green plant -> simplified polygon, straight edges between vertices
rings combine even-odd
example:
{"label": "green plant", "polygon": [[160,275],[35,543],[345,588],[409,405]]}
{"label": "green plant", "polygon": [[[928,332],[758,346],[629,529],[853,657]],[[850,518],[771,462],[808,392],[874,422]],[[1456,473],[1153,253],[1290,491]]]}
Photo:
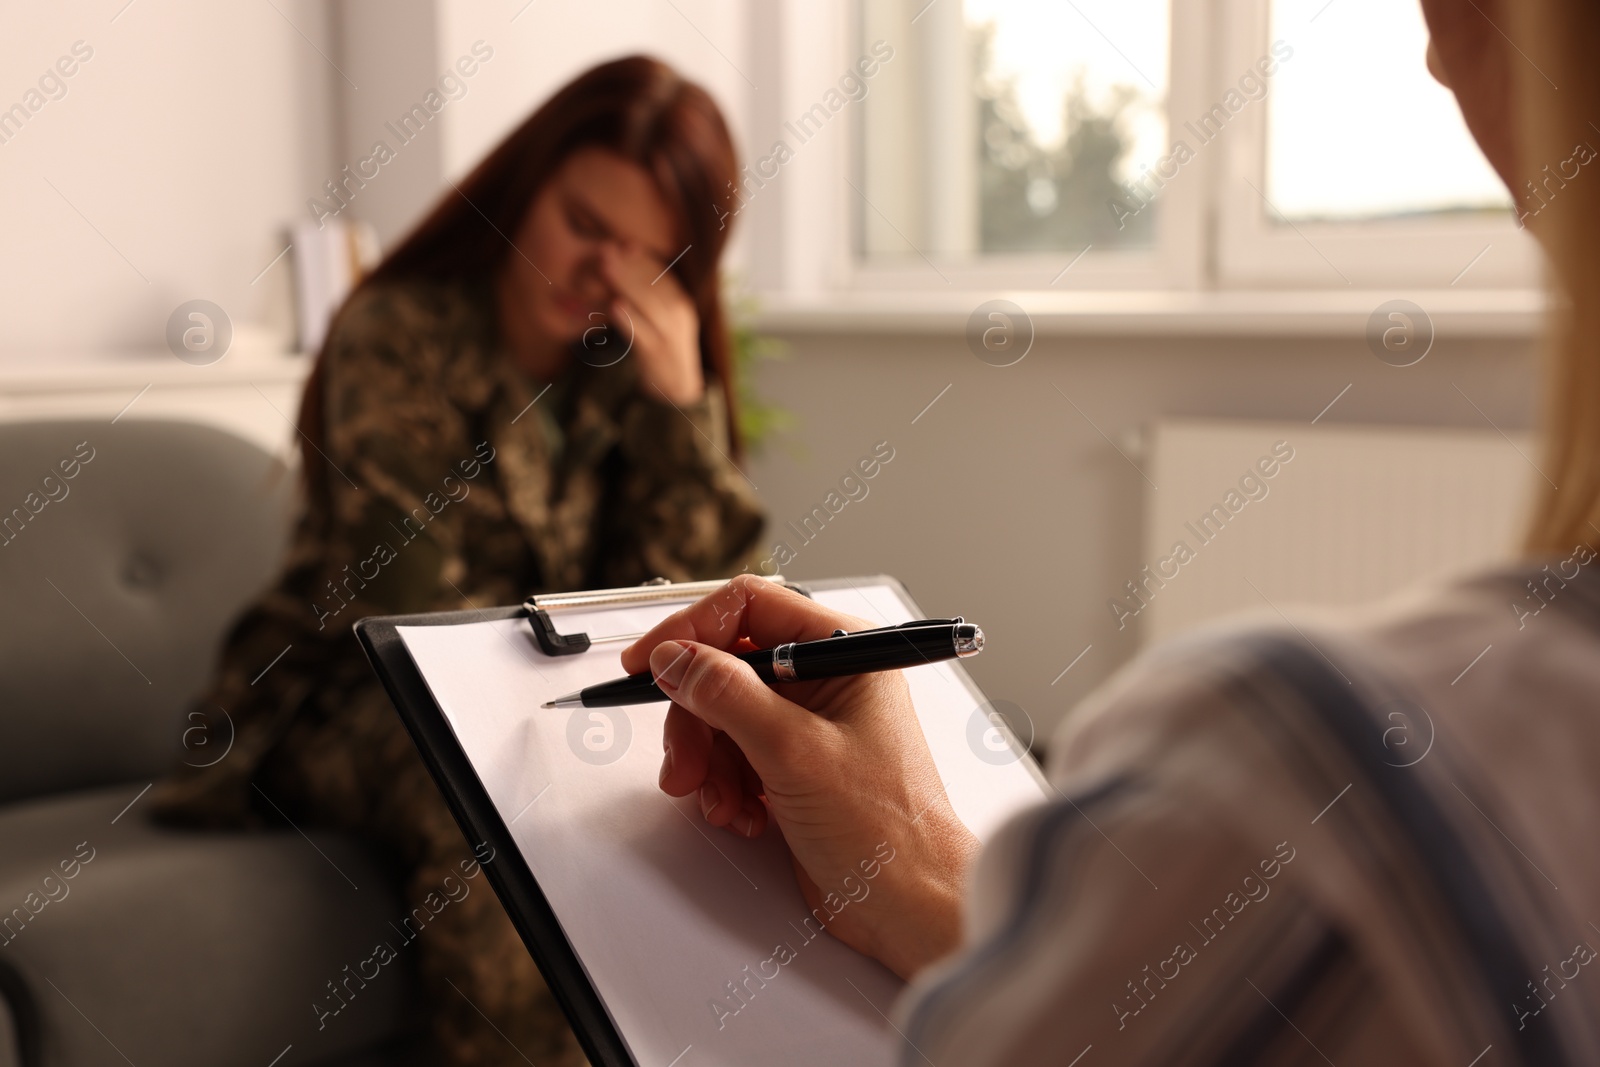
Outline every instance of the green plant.
{"label": "green plant", "polygon": [[755,324],[760,302],[752,295],[736,291],[733,285],[725,281],[729,291],[730,327],[735,394],[739,419],[739,430],[746,449],[750,454],[760,454],[770,443],[774,436],[794,427],[797,421],[793,413],[778,404],[768,401],[756,388],[757,367],[763,362],[788,358],[788,348],[784,341],[758,333]]}

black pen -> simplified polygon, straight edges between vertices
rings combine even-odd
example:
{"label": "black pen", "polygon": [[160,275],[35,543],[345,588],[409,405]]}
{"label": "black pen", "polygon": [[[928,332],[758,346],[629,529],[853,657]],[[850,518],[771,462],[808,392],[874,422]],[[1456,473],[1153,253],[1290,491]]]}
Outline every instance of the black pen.
{"label": "black pen", "polygon": [[[749,664],[766,684],[803,681],[896,670],[939,661],[976,655],[983,650],[984,638],[981,628],[957,618],[912,621],[901,625],[854,632],[836,630],[831,637],[814,641],[786,643],[770,649],[736,653],[736,657]],[[648,703],[670,699],[655,683],[652,675],[647,672],[596,685],[543,704],[542,708],[611,707]]]}

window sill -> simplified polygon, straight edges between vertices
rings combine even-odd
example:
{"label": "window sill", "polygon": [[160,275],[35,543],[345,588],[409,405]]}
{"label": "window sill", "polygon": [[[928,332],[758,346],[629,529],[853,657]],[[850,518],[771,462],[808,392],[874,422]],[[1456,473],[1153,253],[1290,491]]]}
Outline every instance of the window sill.
{"label": "window sill", "polygon": [[1010,291],[891,293],[839,293],[812,297],[762,296],[755,324],[760,331],[776,334],[960,334],[979,304],[994,298],[1009,299],[1027,312],[1038,336],[1329,337],[1362,335],[1375,308],[1400,296],[1421,306],[1432,318],[1437,336],[1531,339],[1540,333],[1546,302],[1539,290],[1388,290],[1246,291]]}

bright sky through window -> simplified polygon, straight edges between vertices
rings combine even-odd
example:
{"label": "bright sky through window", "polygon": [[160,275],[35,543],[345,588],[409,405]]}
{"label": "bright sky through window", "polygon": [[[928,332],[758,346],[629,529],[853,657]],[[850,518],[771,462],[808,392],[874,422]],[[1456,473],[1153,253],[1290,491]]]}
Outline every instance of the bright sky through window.
{"label": "bright sky through window", "polygon": [[1408,0],[1273,0],[1271,36],[1291,43],[1295,54],[1275,78],[1269,98],[1266,191],[1275,206],[1290,218],[1352,219],[1457,209],[1494,209],[1510,203],[1504,188],[1473,143],[1450,92],[1434,80],[1423,65],[1428,34],[1417,2]]}

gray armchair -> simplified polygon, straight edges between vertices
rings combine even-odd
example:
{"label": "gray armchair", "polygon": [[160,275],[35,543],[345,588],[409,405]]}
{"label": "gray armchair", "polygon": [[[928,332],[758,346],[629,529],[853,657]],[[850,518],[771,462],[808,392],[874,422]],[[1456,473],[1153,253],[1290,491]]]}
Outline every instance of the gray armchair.
{"label": "gray armchair", "polygon": [[[291,476],[276,459],[241,438],[199,424],[129,421],[0,423],[0,875],[0,1066],[124,1063],[202,1066],[385,1063],[406,1043],[402,1023],[411,986],[402,967],[356,986],[347,977],[404,911],[393,878],[380,859],[352,840],[320,832],[198,833],[157,827],[147,820],[144,789],[179,760],[214,760],[231,740],[224,714],[188,720],[185,713],[210,676],[223,633],[244,604],[269,581],[283,551],[293,489]],[[313,1002],[331,1003],[331,982],[349,1007],[319,1024]]]}

